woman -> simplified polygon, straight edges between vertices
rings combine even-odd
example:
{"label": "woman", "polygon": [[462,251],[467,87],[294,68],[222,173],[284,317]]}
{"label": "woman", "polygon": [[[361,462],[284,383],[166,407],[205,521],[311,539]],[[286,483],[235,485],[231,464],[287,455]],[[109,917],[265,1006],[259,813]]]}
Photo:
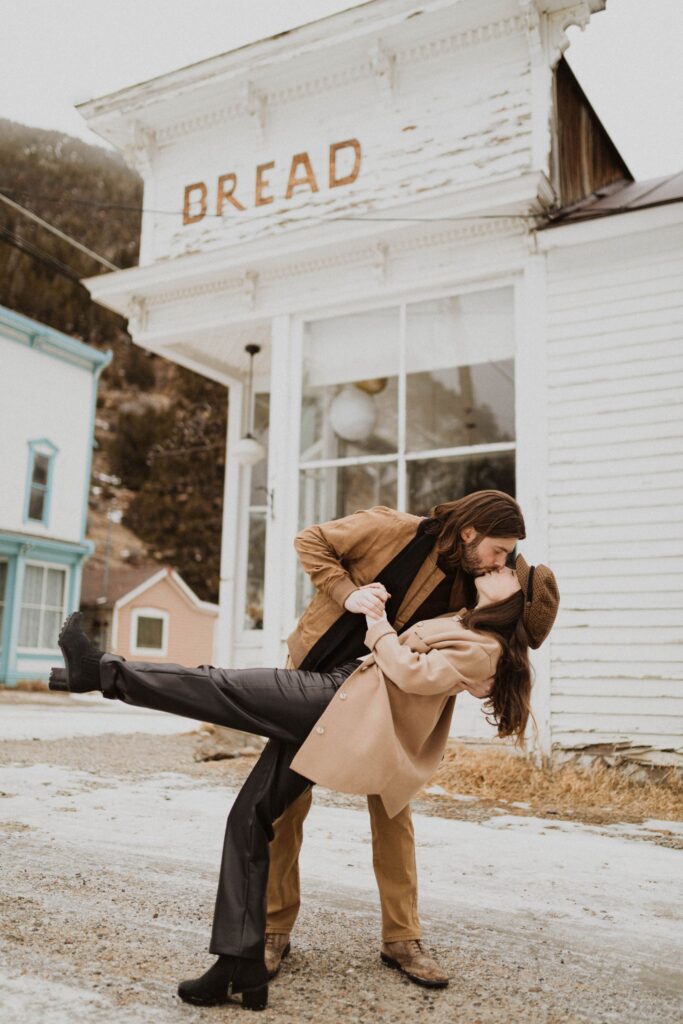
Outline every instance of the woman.
{"label": "woman", "polygon": [[263,960],[269,841],[274,820],[312,783],[319,782],[343,792],[379,794],[390,817],[400,812],[436,770],[445,748],[456,694],[465,690],[484,700],[501,736],[513,736],[522,741],[530,710],[531,679],[527,648],[540,646],[551,628],[560,601],[554,576],[546,566],[531,567],[518,555],[515,571],[503,570],[476,578],[476,608],[419,622],[398,636],[385,617],[367,616],[366,644],[371,653],[363,660],[349,662],[330,672],[270,669],[235,670],[126,662],[116,655],[99,653],[81,629],[79,613],[68,618],[59,639],[67,668],[52,670],[50,688],[83,692],[99,689],[106,697],[231,727],[270,738],[232,807],[227,825],[210,949],[219,959],[202,977],[180,983],[178,994],[195,1005],[220,1005],[239,992],[245,1008],[262,1009],[267,1005],[267,976]]}

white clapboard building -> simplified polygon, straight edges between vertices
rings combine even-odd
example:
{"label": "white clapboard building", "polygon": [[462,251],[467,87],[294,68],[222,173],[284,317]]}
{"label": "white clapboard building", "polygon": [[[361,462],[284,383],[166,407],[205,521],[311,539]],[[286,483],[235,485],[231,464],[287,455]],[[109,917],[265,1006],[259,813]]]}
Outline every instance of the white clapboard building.
{"label": "white clapboard building", "polygon": [[83,565],[95,547],[86,537],[88,502],[98,381],[112,357],[39,322],[0,306],[0,468],[2,479],[0,490],[0,683],[12,686],[21,681],[47,681],[51,664],[62,662],[56,639],[65,616],[79,607]]}
{"label": "white clapboard building", "polygon": [[[600,0],[373,0],[360,6],[82,105],[88,125],[122,152],[146,179],[140,266],[89,281],[95,300],[127,317],[135,343],[224,384],[230,396],[220,604],[220,662],[227,664],[282,663],[285,638],[307,596],[290,543],[297,528],[379,503],[418,512],[471,490],[492,486],[514,491],[525,509],[529,536],[522,548],[532,561],[549,560],[560,580],[564,603],[554,635],[536,657],[535,707],[542,750],[619,744],[660,760],[674,760],[681,747],[683,624],[681,271],[683,267],[683,205],[675,181],[636,184],[563,58],[568,26],[583,25],[605,6]],[[461,701],[454,720],[457,735],[489,735],[477,704]],[[253,346],[254,394],[250,397],[248,346]]]}

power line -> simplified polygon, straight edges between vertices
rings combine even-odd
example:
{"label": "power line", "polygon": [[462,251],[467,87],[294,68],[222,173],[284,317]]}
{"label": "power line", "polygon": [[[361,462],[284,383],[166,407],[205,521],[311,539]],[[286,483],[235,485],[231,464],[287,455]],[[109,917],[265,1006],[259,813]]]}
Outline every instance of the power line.
{"label": "power line", "polygon": [[[327,222],[331,220],[361,222],[384,222],[388,223],[403,222],[428,223],[469,221],[473,220],[502,219],[538,220],[539,214],[482,214],[430,217],[414,217],[404,216],[376,217],[364,215],[333,215],[307,216],[299,218],[292,217],[292,221],[297,222],[312,221]],[[0,185],[0,198],[7,199],[7,194],[19,195],[32,200],[62,205],[84,206],[99,209],[134,213],[139,215],[148,214],[178,217],[184,215],[182,210],[163,210],[113,203],[103,203],[93,200],[47,196]],[[223,214],[206,212],[204,218],[223,219]]]}
{"label": "power line", "polygon": [[0,240],[47,267],[56,273],[79,285],[81,284],[79,277],[60,261],[46,253],[38,247],[5,229],[0,226]]}
{"label": "power line", "polygon": [[121,269],[112,263],[60,230],[14,201],[0,191],[0,200],[17,212],[31,220],[91,258],[95,260],[108,269],[113,271]]}

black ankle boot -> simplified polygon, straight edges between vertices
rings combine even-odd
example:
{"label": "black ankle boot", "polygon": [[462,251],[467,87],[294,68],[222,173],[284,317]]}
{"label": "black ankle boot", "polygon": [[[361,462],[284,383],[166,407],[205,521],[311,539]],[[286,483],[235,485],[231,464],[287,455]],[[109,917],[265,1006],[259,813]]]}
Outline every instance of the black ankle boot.
{"label": "black ankle boot", "polygon": [[242,1005],[245,1009],[262,1010],[266,1008],[268,1000],[267,972],[264,963],[235,956],[220,955],[214,965],[199,978],[181,982],[178,987],[178,995],[186,1002],[201,1006],[215,1006],[227,1003],[232,995],[242,994]]}
{"label": "black ankle boot", "polygon": [[95,647],[82,629],[83,616],[79,611],[70,615],[65,622],[58,639],[58,643],[64,657],[66,669],[52,668],[48,685],[51,690],[57,690],[81,693],[101,689],[99,666],[103,653]]}

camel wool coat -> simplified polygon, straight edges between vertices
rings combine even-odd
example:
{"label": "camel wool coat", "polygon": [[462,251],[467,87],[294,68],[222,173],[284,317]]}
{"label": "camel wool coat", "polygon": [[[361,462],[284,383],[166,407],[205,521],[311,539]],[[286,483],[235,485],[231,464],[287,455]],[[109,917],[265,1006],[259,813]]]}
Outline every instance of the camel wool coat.
{"label": "camel wool coat", "polygon": [[[343,518],[308,527],[297,534],[294,543],[301,565],[318,590],[288,639],[290,666],[298,668],[310,650],[344,612],[344,602],[356,589],[374,581],[382,570],[415,536],[421,517],[382,506],[361,510]],[[444,578],[444,572],[437,566],[437,554],[434,550],[427,558],[412,581],[397,613],[395,625],[399,632],[428,596]],[[452,596],[454,609],[460,607],[467,599],[460,586],[463,574],[459,573]]]}
{"label": "camel wool coat", "polygon": [[465,691],[482,700],[490,691],[502,647],[494,636],[465,629],[460,620],[461,612],[419,622],[399,636],[385,618],[371,624],[364,640],[372,654],[346,679],[292,761],[292,769],[312,781],[338,791],[359,794],[379,794],[390,818],[401,812],[437,769],[447,742],[456,694]]}

